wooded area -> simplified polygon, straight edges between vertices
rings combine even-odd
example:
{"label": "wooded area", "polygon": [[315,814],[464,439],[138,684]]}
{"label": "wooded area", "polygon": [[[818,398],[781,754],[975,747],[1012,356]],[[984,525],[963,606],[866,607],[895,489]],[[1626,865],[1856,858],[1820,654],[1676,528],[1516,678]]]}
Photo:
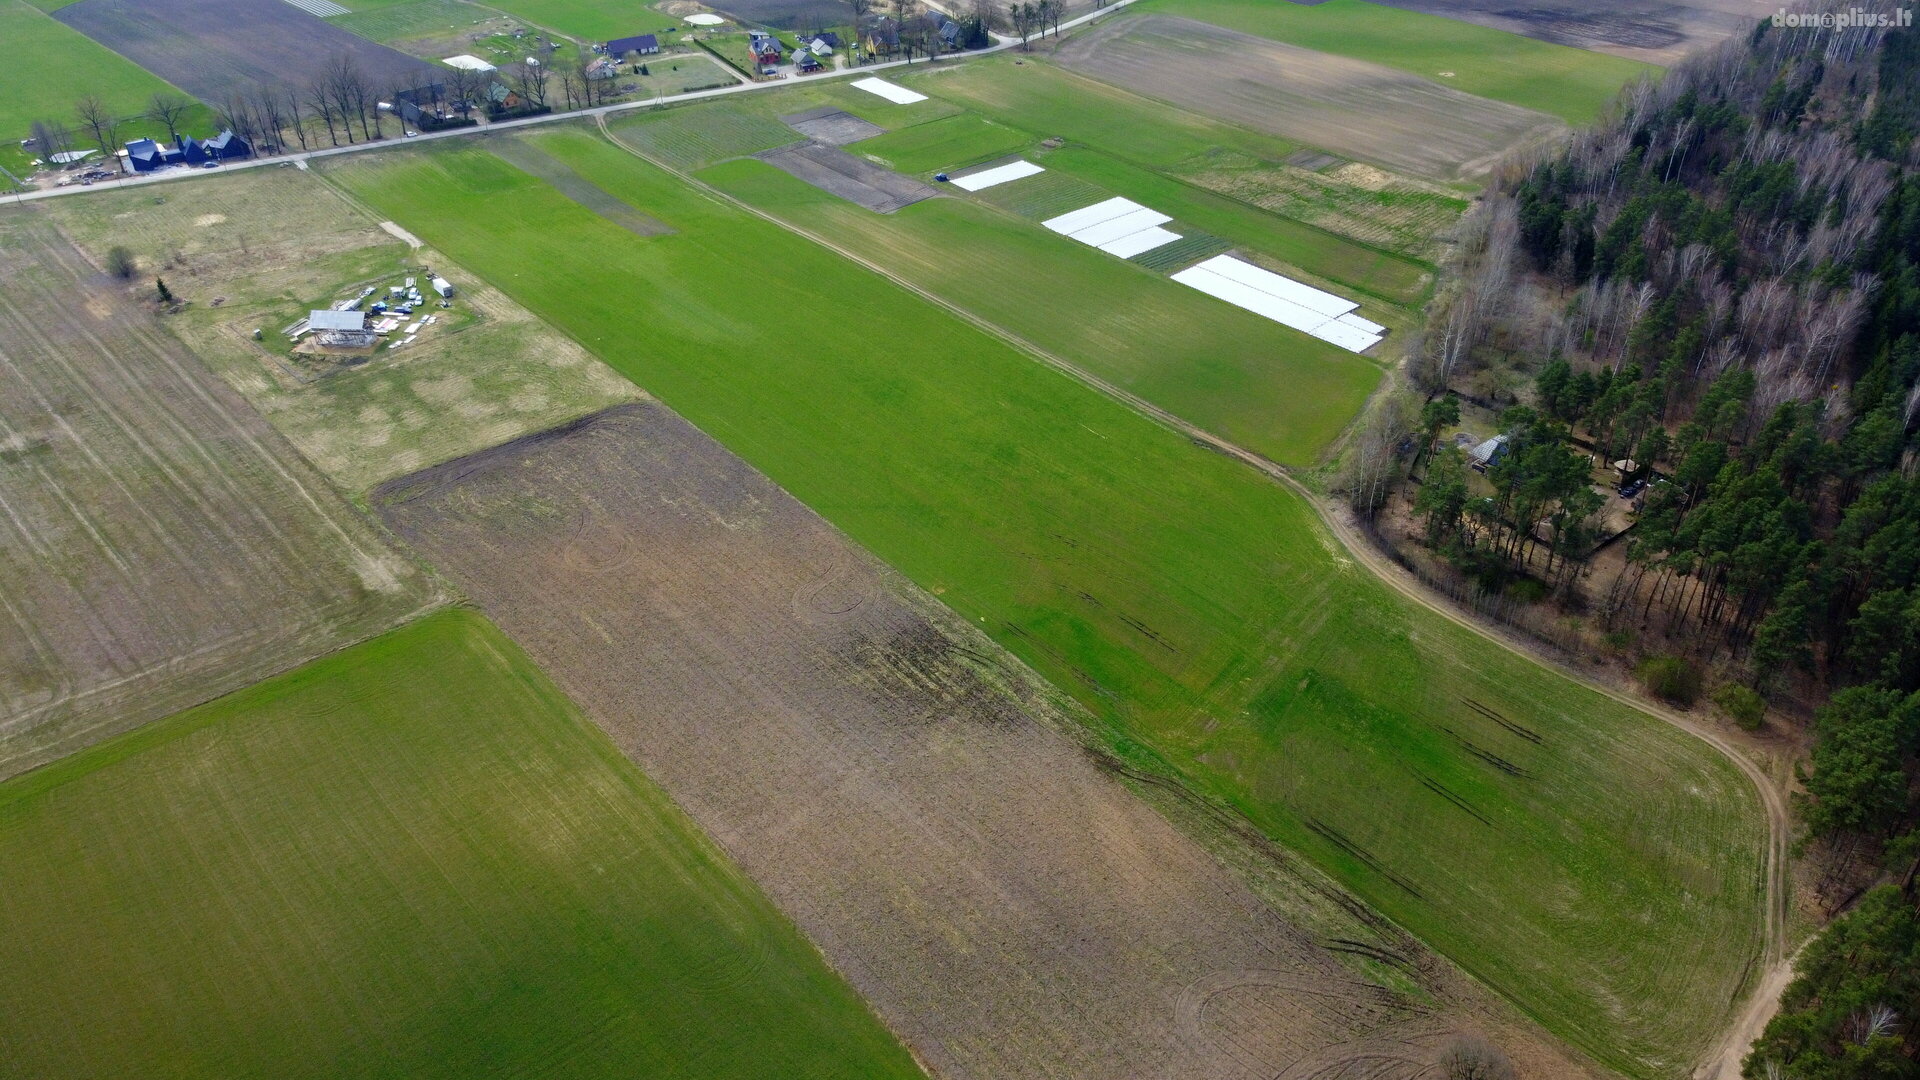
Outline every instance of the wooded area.
{"label": "wooded area", "polygon": [[[1510,169],[1465,225],[1454,273],[1412,355],[1411,375],[1430,400],[1420,421],[1425,475],[1410,505],[1424,545],[1484,588],[1524,579],[1538,598],[1589,618],[1622,641],[1655,626],[1674,652],[1641,654],[1639,672],[1656,694],[1689,700],[1709,684],[1726,712],[1757,725],[1767,698],[1815,704],[1801,818],[1811,850],[1832,860],[1876,862],[1902,882],[1871,893],[1810,952],[1784,1006],[1746,1064],[1750,1078],[1920,1076],[1920,978],[1916,978],[1914,775],[1920,735],[1920,193],[1920,31],[1887,27],[1777,28],[1763,21],[1752,35],[1699,55],[1625,94],[1613,116],[1551,155]],[[1513,403],[1500,416],[1504,457],[1479,463],[1494,494],[1478,496],[1464,456],[1438,439],[1460,417],[1455,393]],[[1639,497],[1622,558],[1589,579],[1595,544],[1596,462],[1617,468],[1622,497]],[[1353,491],[1363,512],[1387,503],[1388,488],[1361,469]]]}

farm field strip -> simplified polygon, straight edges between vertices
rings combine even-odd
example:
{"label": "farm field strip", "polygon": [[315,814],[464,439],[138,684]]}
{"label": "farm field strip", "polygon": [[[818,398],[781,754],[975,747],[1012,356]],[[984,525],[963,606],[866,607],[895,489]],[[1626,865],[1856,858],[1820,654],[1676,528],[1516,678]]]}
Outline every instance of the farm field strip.
{"label": "farm field strip", "polygon": [[0,775],[10,775],[214,694],[229,690],[391,625],[436,600],[433,588],[234,394],[113,285],[101,286],[76,249],[38,216],[15,211],[0,222],[0,537],[0,575],[7,583],[0,612]]}
{"label": "farm field strip", "polygon": [[58,9],[53,17],[206,102],[219,102],[266,87],[312,83],[336,56],[350,56],[370,84],[378,87],[415,86],[437,77],[436,66],[361,37],[289,4],[259,0],[81,0]]}
{"label": "farm field strip", "polygon": [[[1035,159],[1051,171],[1019,188],[990,189],[976,197],[1028,217],[1045,218],[1117,194],[1154,205],[1195,230],[1237,239],[1307,276],[1355,288],[1391,303],[1412,306],[1423,300],[1433,280],[1432,266],[1381,245],[1364,243],[1259,205],[1260,189],[1223,194],[1188,181],[1188,175],[1231,168],[1241,170],[1293,156],[1298,144],[1238,128],[1136,95],[1038,60],[1018,65],[997,57],[902,79],[981,114],[982,122],[1028,134],[1024,144],[992,144],[983,159],[1038,144],[1043,137],[1065,137],[1067,147],[1036,154]],[[1384,201],[1405,199],[1398,191],[1375,193],[1340,184],[1352,208],[1338,223],[1379,216]],[[853,147],[857,152],[893,153],[878,146],[901,136],[892,135]],[[956,162],[932,161],[917,159],[923,173]],[[1397,221],[1405,213],[1390,209]]]}
{"label": "farm field strip", "polygon": [[853,991],[721,851],[593,728],[513,643],[474,612],[446,611],[0,785],[0,860],[9,870],[0,898],[0,961],[11,991],[0,1025],[10,1075],[317,1080],[347,1076],[589,1078],[656,1076],[732,1080],[777,1076],[908,1080],[922,1073]]}
{"label": "farm field strip", "polygon": [[1048,231],[1029,228],[961,200],[934,199],[881,219],[833,199],[801,191],[791,182],[745,162],[732,162],[697,174],[716,188],[921,287],[1005,330],[1204,427],[1278,460],[1310,464],[1343,429],[1381,377],[1368,361],[1235,309],[1228,310],[1165,279],[1095,250],[1065,243]]}
{"label": "farm field strip", "polygon": [[[592,181],[678,230],[642,241],[487,154],[453,144],[325,161],[328,173],[375,207],[562,327],[1066,691],[1093,715],[1089,728],[1121,759],[1240,813],[1268,837],[1295,850],[1602,1063],[1644,1077],[1681,1069],[1718,1028],[1759,945],[1763,823],[1752,788],[1731,764],[1686,734],[1556,675],[1400,598],[1348,560],[1302,501],[1238,462],[1219,456],[829,250],[702,193],[581,131],[554,131],[538,141]],[[764,184],[764,206],[817,205],[825,197],[755,162],[734,162],[705,173],[710,182]],[[806,326],[805,348],[778,348],[755,335],[761,326]],[[941,199],[910,207],[892,221],[961,201]],[[587,264],[568,255],[590,247],[604,256]],[[509,198],[520,214],[491,212]]]}
{"label": "farm field strip", "polygon": [[1177,15],[1317,51],[1405,70],[1422,79],[1481,97],[1555,115],[1570,124],[1583,125],[1595,119],[1625,85],[1659,70],[1644,63],[1544,42],[1450,18],[1359,0],[1331,0],[1311,5],[1269,3],[1264,0],[1152,0],[1139,6],[1141,12]]}
{"label": "farm field strip", "polygon": [[1170,15],[1126,13],[1070,38],[1056,53],[1057,62],[1086,76],[1114,80],[1124,75],[1126,89],[1231,122],[1397,170],[1444,181],[1479,180],[1507,153],[1565,132],[1566,126],[1553,116],[1478,97],[1394,69],[1295,46]]}
{"label": "farm field strip", "polygon": [[[1361,982],[1327,949],[1268,908],[1064,736],[1072,705],[957,616],[895,574],[707,436],[657,404],[634,405],[392,483],[371,500],[386,523],[454,577],[664,789],[727,849],[937,1073],[959,1077],[1265,1076],[1306,1055],[1354,1064],[1381,1053],[1424,1065],[1447,1032],[1482,1025],[1443,982],[1421,986],[1438,1007]],[[1389,953],[1409,946],[1356,924],[1334,936],[1356,935]],[[1323,897],[1301,896],[1299,904],[1339,910]]]}

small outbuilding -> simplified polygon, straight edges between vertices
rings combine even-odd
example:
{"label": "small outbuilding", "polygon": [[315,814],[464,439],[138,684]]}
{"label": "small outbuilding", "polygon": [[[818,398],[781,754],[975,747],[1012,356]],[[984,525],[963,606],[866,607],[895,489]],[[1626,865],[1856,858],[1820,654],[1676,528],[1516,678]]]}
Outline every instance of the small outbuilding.
{"label": "small outbuilding", "polygon": [[1468,454],[1470,466],[1478,471],[1484,471],[1496,464],[1507,455],[1509,447],[1509,435],[1499,434],[1473,447]]}

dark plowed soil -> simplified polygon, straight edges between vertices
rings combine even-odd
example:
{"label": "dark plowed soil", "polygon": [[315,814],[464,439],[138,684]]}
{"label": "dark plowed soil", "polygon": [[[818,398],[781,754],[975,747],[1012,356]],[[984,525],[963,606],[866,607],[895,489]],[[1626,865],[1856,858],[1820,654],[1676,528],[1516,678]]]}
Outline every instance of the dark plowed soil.
{"label": "dark plowed soil", "polygon": [[840,150],[817,142],[809,142],[760,153],[756,157],[824,191],[879,213],[890,213],[938,194],[931,186]]}
{"label": "dark plowed soil", "polygon": [[394,482],[373,495],[383,519],[452,576],[757,879],[939,1077],[1265,1079],[1307,1062],[1313,1075],[1408,1080],[1429,1072],[1458,1015],[1361,982],[1335,956],[1376,945],[1316,941],[1277,914],[1062,734],[1064,701],[956,615],[911,586],[727,451],[662,407],[641,403]]}
{"label": "dark plowed soil", "polygon": [[311,85],[337,57],[348,56],[382,101],[396,88],[411,88],[444,77],[445,69],[358,36],[280,0],[79,0],[55,11],[53,16],[203,101],[216,105],[238,94],[253,95],[258,89]]}

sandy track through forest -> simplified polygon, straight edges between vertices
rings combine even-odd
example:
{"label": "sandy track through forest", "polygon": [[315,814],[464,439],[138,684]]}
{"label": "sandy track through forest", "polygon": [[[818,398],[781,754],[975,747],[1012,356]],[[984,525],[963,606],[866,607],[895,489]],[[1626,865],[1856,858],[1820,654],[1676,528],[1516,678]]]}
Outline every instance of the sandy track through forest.
{"label": "sandy track through forest", "polygon": [[1785,792],[1758,764],[1710,727],[1667,708],[1594,679],[1546,647],[1465,614],[1386,557],[1334,508],[1275,462],[1201,428],[873,262],[823,236],[768,213],[663,162],[623,140],[600,118],[602,134],[628,152],[729,204],[827,248],[1063,372],[1202,444],[1243,462],[1294,491],[1309,504],[1346,552],[1404,597],[1458,624],[1619,702],[1651,714],[1699,738],[1730,760],[1754,785],[1765,809],[1769,834],[1766,856],[1763,964],[1743,1012],[1693,1072],[1697,1080],[1732,1080],[1739,1075],[1739,1061],[1773,1014],[1792,971],[1787,942],[1791,888],[1788,878],[1792,823]]}
{"label": "sandy track through forest", "polygon": [[[946,607],[907,582],[739,459],[662,406],[642,403],[423,472],[377,490],[372,502],[391,526],[454,577],[777,901],[938,1076],[1292,1078],[1367,1064],[1375,1076],[1408,1080],[1426,1070],[1454,1031],[1493,1025],[1504,1042],[1517,1036],[1436,981],[1438,1008],[1362,982],[1327,948],[1278,914],[1069,739],[1071,703]],[[1582,1075],[1586,1070],[1521,1033],[1520,1050],[1541,1075]]]}
{"label": "sandy track through forest", "polygon": [[113,284],[106,284],[71,244],[35,215],[7,221],[0,273],[0,573],[6,582],[0,627],[0,776],[19,772],[105,736],[238,687],[395,624],[437,600],[423,576],[345,504],[259,417]]}

